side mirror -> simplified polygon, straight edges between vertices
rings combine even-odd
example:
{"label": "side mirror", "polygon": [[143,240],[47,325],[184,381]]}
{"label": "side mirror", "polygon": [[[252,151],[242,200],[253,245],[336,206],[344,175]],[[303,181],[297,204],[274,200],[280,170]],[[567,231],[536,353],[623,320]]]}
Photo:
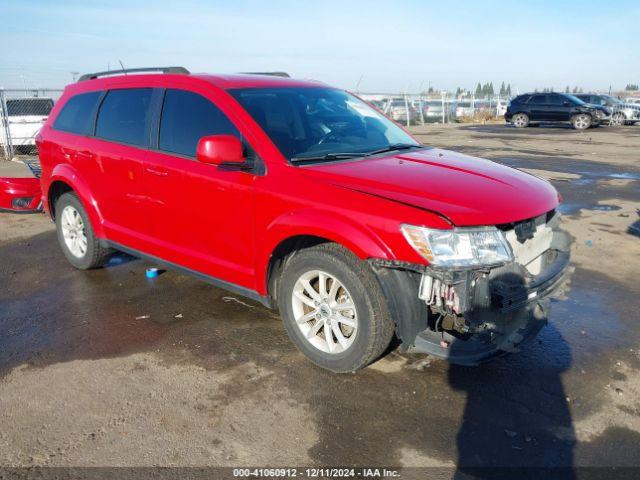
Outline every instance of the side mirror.
{"label": "side mirror", "polygon": [[196,156],[198,161],[207,164],[219,165],[228,163],[235,164],[242,164],[245,160],[243,153],[243,148],[242,144],[238,138],[232,135],[212,135],[203,137],[198,141]]}
{"label": "side mirror", "polygon": [[565,100],[564,102],[563,100],[563,105],[566,106],[570,106],[571,104],[571,102]]}

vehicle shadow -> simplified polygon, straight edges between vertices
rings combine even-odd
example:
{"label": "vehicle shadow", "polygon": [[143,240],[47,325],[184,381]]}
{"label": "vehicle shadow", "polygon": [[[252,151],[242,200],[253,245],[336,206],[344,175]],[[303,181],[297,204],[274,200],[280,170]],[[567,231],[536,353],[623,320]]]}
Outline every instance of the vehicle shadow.
{"label": "vehicle shadow", "polygon": [[479,368],[450,365],[448,373],[449,384],[452,388],[466,392],[466,403],[460,427],[456,437],[458,456],[454,478],[458,479],[481,478],[517,478],[524,468],[554,469],[547,472],[550,478],[573,478],[575,436],[572,419],[561,376],[570,366],[572,359],[570,347],[553,324],[548,324],[540,333],[538,340],[524,347],[522,352],[505,358],[492,361]]}

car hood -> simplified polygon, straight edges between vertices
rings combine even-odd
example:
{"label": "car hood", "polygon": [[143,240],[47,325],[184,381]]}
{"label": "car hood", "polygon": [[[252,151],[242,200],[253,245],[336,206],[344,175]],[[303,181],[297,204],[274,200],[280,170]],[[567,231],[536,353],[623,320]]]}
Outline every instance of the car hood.
{"label": "car hood", "polygon": [[589,103],[585,103],[585,105],[584,106],[594,110],[598,110],[606,112],[610,111],[609,110],[609,108],[601,105],[598,105]]}
{"label": "car hood", "polygon": [[559,202],[557,192],[551,184],[530,174],[486,160],[436,148],[430,148],[418,151],[352,161],[336,162],[305,167],[323,180],[340,187],[438,213],[457,226],[471,226],[504,224],[535,217],[555,208]]}

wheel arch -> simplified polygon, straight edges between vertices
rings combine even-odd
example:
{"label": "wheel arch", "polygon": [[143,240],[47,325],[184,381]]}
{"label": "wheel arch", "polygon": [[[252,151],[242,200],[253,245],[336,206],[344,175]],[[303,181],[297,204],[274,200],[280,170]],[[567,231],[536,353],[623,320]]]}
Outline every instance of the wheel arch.
{"label": "wheel arch", "polygon": [[262,294],[268,295],[275,300],[277,296],[277,280],[287,259],[294,253],[303,249],[323,243],[335,243],[345,248],[362,260],[369,258],[393,258],[390,250],[375,233],[361,226],[334,214],[307,211],[289,214],[271,224],[267,231],[266,239],[258,256],[256,272],[258,281],[257,290]]}
{"label": "wheel arch", "polygon": [[62,180],[54,180],[50,185],[47,194],[47,200],[49,207],[48,209],[50,217],[55,221],[56,215],[55,208],[55,204],[58,198],[65,193],[70,192],[74,192],[74,189],[66,181]]}
{"label": "wheel arch", "polygon": [[85,181],[68,165],[58,165],[53,171],[46,190],[46,197],[50,216],[55,221],[56,216],[55,207],[55,203],[59,197],[65,193],[72,192],[77,195],[91,222],[92,228],[97,237],[104,238],[103,221],[97,202]]}

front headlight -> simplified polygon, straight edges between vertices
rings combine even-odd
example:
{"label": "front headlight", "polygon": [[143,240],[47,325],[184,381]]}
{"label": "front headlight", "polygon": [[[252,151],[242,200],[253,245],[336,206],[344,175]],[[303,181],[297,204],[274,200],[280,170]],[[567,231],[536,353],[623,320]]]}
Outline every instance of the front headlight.
{"label": "front headlight", "polygon": [[403,224],[401,230],[404,236],[409,243],[419,254],[433,265],[440,267],[458,267],[489,266],[509,262],[512,258],[512,251],[503,233],[494,227],[464,228],[459,228],[448,230],[440,230]]}

